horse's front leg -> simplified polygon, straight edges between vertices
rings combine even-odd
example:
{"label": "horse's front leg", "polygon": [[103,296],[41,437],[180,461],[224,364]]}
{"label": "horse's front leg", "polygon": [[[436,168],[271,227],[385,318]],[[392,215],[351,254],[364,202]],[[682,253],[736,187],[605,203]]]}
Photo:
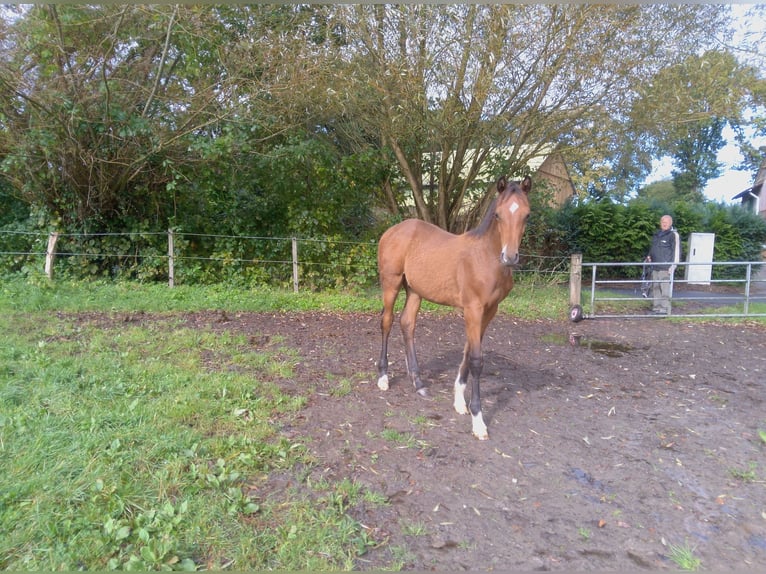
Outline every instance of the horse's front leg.
{"label": "horse's front leg", "polygon": [[471,398],[468,406],[472,417],[472,433],[480,440],[486,440],[489,438],[487,428],[483,418],[481,407],[480,388],[480,378],[483,368],[483,358],[481,348],[481,340],[477,345],[469,351],[469,368],[471,376]]}
{"label": "horse's front leg", "polygon": [[459,367],[457,376],[454,385],[454,408],[458,414],[468,414],[469,410],[465,398],[465,390],[467,385],[469,372],[469,347],[467,342],[466,342],[461,363]]}
{"label": "horse's front leg", "polygon": [[422,301],[421,297],[413,291],[408,288],[406,290],[406,299],[400,320],[405,346],[405,356],[408,373],[417,393],[423,397],[428,397],[428,392],[420,377],[419,368],[415,348],[415,339],[414,335],[417,315]]}
{"label": "horse's front leg", "polygon": [[[463,357],[454,386],[454,408],[460,414],[470,413],[472,417],[472,433],[480,440],[485,440],[489,438],[487,429],[481,410],[480,379],[483,368],[483,358],[481,344],[485,329],[494,314],[475,313],[465,310],[464,315],[466,326],[466,343],[464,350]],[[465,391],[469,374],[471,379],[471,395],[470,402],[466,405],[465,396]]]}

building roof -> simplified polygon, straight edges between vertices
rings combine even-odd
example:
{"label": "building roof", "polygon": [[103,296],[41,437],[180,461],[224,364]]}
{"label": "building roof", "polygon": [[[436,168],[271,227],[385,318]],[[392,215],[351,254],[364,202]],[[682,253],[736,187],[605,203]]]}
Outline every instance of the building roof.
{"label": "building roof", "polygon": [[746,189],[733,197],[732,199],[734,200],[738,199],[742,199],[748,196],[753,195],[759,196],[763,188],[763,182]]}
{"label": "building roof", "polygon": [[766,157],[764,157],[762,161],[752,187],[744,190],[732,198],[733,200],[742,199],[751,195],[760,196],[761,191],[763,190],[763,186],[766,181]]}

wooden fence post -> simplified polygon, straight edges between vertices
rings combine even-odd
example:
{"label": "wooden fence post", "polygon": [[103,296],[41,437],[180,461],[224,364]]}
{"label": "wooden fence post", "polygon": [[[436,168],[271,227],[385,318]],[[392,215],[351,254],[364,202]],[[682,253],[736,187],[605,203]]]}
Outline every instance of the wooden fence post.
{"label": "wooden fence post", "polygon": [[295,293],[298,293],[299,289],[298,276],[298,249],[297,240],[294,236],[292,239],[292,255],[293,277],[293,288]]}
{"label": "wooden fence post", "polygon": [[582,254],[571,254],[570,271],[570,298],[569,302],[570,306],[579,305],[581,304],[581,293],[582,271]]}
{"label": "wooden fence post", "polygon": [[170,288],[174,287],[174,233],[172,229],[168,229],[168,284]]}
{"label": "wooden fence post", "polygon": [[50,232],[46,252],[46,257],[44,269],[46,274],[51,281],[53,279],[55,255],[56,251],[56,246],[59,236],[59,232]]}

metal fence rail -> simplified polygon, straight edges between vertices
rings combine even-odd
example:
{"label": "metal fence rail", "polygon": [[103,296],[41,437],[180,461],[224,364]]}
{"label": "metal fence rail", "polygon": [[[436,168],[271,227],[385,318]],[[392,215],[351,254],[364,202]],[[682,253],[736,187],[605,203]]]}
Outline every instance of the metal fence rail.
{"label": "metal fence rail", "polygon": [[[678,262],[675,275],[682,274],[688,277],[687,267],[697,265],[711,267],[712,273],[710,281],[688,280],[671,277],[671,290],[672,316],[716,318],[714,317],[766,317],[766,274],[761,269],[764,262]],[[590,288],[581,301],[577,294],[570,301],[572,308],[570,318],[575,321],[584,318],[658,318],[650,312],[651,293],[646,298],[641,287],[653,283],[650,277],[643,279],[627,279],[615,278],[615,268],[622,268],[619,273],[630,276],[640,276],[643,268],[660,264],[625,262],[603,262],[599,263],[581,263],[582,289]],[[740,278],[713,279],[712,277],[738,274]],[[731,273],[733,267],[744,268],[744,277],[739,273]],[[573,277],[576,264],[573,258]]]}

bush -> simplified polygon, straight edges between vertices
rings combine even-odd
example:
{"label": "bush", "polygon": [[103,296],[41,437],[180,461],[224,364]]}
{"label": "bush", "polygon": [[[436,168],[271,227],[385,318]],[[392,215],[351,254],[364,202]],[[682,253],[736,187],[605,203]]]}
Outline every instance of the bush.
{"label": "bush", "polygon": [[[671,205],[636,198],[626,204],[618,204],[608,200],[566,204],[559,210],[550,214],[546,224],[550,227],[549,235],[559,237],[560,254],[582,253],[585,262],[641,262],[648,251],[652,235],[658,228],[659,220],[663,214],[670,213],[681,240],[682,260],[687,260],[689,235],[695,231],[716,234],[714,261],[724,262],[739,261],[747,262],[761,261],[762,246],[766,243],[766,221],[739,206],[726,206],[717,203],[691,204],[687,202],[677,202]],[[714,278],[743,278],[747,267],[743,266],[719,266],[714,268]],[[604,276],[636,277],[641,272],[638,266],[604,268]]]}

